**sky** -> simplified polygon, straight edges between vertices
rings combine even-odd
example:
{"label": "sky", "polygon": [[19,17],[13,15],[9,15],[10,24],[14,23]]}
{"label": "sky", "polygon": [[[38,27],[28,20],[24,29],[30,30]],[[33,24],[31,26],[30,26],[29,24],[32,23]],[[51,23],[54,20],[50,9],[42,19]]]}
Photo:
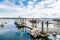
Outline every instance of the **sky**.
{"label": "sky", "polygon": [[0,17],[17,17],[30,18],[59,18],[60,16],[60,0],[0,0]]}

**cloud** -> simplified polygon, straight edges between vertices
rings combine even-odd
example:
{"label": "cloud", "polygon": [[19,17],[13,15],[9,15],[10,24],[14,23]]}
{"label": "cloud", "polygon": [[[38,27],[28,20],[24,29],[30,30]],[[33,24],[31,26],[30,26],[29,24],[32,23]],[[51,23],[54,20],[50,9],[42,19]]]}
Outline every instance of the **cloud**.
{"label": "cloud", "polygon": [[[3,17],[20,17],[18,16],[24,17],[28,17],[32,18],[32,17],[45,18],[53,18],[60,17],[59,12],[60,14],[60,5],[59,7],[60,1],[58,0],[46,0],[38,2],[37,1],[37,0],[30,1],[32,0],[27,1],[28,2],[26,6],[23,4],[24,3],[22,2],[27,0],[18,0],[20,4],[21,5],[16,6],[18,5],[15,5],[14,0],[13,0],[12,4],[9,0],[5,0],[4,2],[0,3],[0,16]],[[37,2],[37,3],[36,4],[36,2]],[[8,14],[8,15],[7,16],[7,14]]]}

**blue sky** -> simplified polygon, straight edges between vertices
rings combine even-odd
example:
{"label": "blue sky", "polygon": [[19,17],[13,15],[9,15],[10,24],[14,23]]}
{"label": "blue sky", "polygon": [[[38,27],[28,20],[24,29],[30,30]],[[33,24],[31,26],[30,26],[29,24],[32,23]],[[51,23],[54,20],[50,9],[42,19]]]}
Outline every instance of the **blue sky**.
{"label": "blue sky", "polygon": [[[59,7],[60,3],[60,0],[0,0],[0,17],[20,17],[18,16],[25,17],[31,17],[44,18],[48,17],[49,18],[60,17],[60,15],[57,14],[60,14],[60,5]],[[8,14],[8,15],[7,16],[7,14]]]}
{"label": "blue sky", "polygon": [[0,2],[3,2],[5,0],[0,0]]}
{"label": "blue sky", "polygon": [[[7,0],[12,3],[13,1],[16,6],[21,4],[20,3],[19,1],[21,0]],[[32,0],[23,0],[22,2],[24,6],[27,6],[29,1],[35,2]],[[35,3],[36,5],[39,1],[40,2],[45,0],[36,0]],[[6,0],[0,0],[0,2],[4,2]]]}

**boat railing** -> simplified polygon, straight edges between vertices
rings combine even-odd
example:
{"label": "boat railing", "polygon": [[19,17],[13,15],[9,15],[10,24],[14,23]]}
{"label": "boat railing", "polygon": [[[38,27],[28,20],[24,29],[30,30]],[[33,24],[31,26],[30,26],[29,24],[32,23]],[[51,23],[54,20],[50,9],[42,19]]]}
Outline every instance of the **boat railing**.
{"label": "boat railing", "polygon": [[[44,32],[53,33],[57,33],[55,34],[60,35],[60,28],[55,29],[53,28],[48,28],[48,31],[47,28],[44,28]],[[38,29],[41,31],[41,28]]]}

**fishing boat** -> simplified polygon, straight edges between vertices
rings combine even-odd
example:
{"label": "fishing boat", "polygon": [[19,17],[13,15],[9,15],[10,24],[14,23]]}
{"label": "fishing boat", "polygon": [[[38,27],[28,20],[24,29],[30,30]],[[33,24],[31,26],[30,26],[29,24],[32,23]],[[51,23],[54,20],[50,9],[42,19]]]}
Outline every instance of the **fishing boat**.
{"label": "fishing boat", "polygon": [[[42,31],[40,32],[40,36],[43,38],[45,38],[49,36],[49,33],[44,31],[43,28],[43,26],[44,22],[42,20]],[[47,22],[47,32],[48,30],[48,20]]]}
{"label": "fishing boat", "polygon": [[30,35],[30,37],[34,39],[35,38],[40,38],[40,30],[36,28],[32,29],[34,30],[29,30],[28,35]]}
{"label": "fishing boat", "polygon": [[34,19],[34,18],[28,22],[35,23],[36,23],[37,19]]}
{"label": "fishing boat", "polygon": [[24,28],[25,26],[24,20],[22,19],[18,19],[16,20],[15,20],[14,24],[15,24],[17,28]]}
{"label": "fishing boat", "polygon": [[53,33],[53,36],[56,36],[56,33]]}
{"label": "fishing boat", "polygon": [[[42,21],[42,30],[37,30],[37,29],[36,30],[33,29],[33,30],[31,30],[28,33],[31,36],[31,38],[48,38],[49,35],[47,32],[44,32],[44,30],[43,30],[43,21]],[[49,23],[47,22],[47,23]],[[48,24],[47,25],[48,26]],[[34,30],[34,31],[33,30]]]}
{"label": "fishing boat", "polygon": [[1,27],[3,27],[6,23],[1,21],[0,24]]}

